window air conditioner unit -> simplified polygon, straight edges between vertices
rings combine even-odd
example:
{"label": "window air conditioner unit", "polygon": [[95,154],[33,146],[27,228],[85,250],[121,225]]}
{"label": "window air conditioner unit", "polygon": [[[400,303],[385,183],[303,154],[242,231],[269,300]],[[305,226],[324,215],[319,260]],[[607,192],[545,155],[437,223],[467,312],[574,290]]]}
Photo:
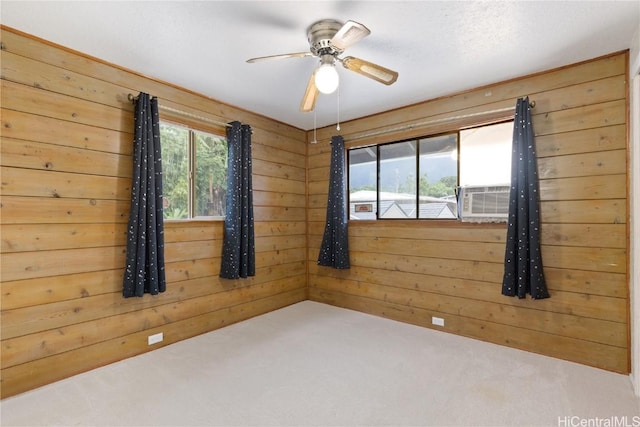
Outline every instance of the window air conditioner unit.
{"label": "window air conditioner unit", "polygon": [[509,205],[510,185],[501,185],[499,186],[470,186],[462,187],[459,201],[461,219],[491,219],[506,220],[509,212]]}

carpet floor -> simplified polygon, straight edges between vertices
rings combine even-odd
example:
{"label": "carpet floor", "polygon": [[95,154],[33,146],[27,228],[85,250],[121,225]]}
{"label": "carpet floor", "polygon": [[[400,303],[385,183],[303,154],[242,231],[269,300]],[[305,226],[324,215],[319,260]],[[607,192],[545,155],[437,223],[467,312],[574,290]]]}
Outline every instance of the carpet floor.
{"label": "carpet floor", "polygon": [[640,427],[640,400],[634,395],[629,377],[577,364],[309,301],[285,308],[2,400],[0,404],[2,426],[450,426],[556,426],[560,427],[617,425]]}

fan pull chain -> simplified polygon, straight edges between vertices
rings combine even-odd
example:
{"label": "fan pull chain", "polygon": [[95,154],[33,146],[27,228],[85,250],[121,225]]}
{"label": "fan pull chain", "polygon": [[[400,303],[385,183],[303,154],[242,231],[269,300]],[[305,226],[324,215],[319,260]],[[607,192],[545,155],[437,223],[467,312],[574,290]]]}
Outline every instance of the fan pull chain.
{"label": "fan pull chain", "polygon": [[340,131],[340,88],[338,85],[337,92],[337,128],[336,126],[337,131]]}
{"label": "fan pull chain", "polygon": [[314,137],[312,141],[311,142],[312,144],[316,144],[317,142],[316,124],[316,111],[314,108]]}

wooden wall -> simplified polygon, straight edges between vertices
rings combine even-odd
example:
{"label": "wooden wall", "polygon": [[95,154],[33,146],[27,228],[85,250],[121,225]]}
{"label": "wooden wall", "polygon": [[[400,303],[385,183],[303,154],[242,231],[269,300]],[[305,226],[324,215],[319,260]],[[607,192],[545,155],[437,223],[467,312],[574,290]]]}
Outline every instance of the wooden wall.
{"label": "wooden wall", "polygon": [[[1,134],[1,278],[2,398],[106,364],[141,353],[306,299],[306,145],[303,131],[221,103],[2,27]],[[166,223],[166,249],[167,291],[161,295],[124,299],[121,295],[132,168],[133,108],[126,95],[142,91],[158,96],[161,104],[224,122],[239,120],[253,127],[254,191],[256,228],[257,270],[255,278],[234,281],[218,279],[223,221],[191,221]],[[164,342],[153,346],[147,344],[148,335],[164,332]]]}
{"label": "wooden wall", "polygon": [[[322,237],[325,216],[330,147],[328,140],[336,132],[333,127],[318,130],[319,144],[309,146],[309,273],[310,299],[436,329],[622,373],[629,373],[629,334],[627,164],[628,53],[624,52],[598,59],[473,90],[341,124],[348,148],[453,130],[482,121],[503,118],[504,113],[486,115],[380,136],[360,138],[363,134],[409,124],[515,106],[516,98],[527,95],[536,103],[533,114],[540,177],[543,262],[551,298],[543,300],[520,299],[501,296],[506,225],[464,224],[454,221],[350,221],[349,236],[352,268],[343,271],[317,266],[316,261]],[[432,315],[446,319],[444,328],[431,325]]]}
{"label": "wooden wall", "polygon": [[[536,102],[533,118],[541,179],[543,255],[551,299],[535,301],[500,296],[505,225],[465,224],[454,221],[359,221],[350,223],[351,269],[342,271],[316,266],[325,217],[331,127],[318,130],[319,144],[305,145],[311,134],[291,127],[6,28],[2,26],[1,133],[0,273],[2,398],[306,299],[310,299],[623,373],[629,373],[629,334],[627,165],[628,59],[626,52],[445,97],[341,124],[348,148],[446,131],[506,117],[500,113],[364,138],[358,136],[400,125],[511,107],[518,97],[528,95]],[[254,279],[231,281],[218,279],[222,221],[166,222],[167,293],[124,300],[121,290],[130,191],[133,109],[126,95],[143,91],[157,96],[164,105],[220,121],[240,120],[253,126],[254,184],[258,273]],[[164,332],[162,344],[147,346],[147,335]],[[164,117],[207,129],[206,125],[163,113]],[[431,326],[431,315],[445,318],[445,328]]]}

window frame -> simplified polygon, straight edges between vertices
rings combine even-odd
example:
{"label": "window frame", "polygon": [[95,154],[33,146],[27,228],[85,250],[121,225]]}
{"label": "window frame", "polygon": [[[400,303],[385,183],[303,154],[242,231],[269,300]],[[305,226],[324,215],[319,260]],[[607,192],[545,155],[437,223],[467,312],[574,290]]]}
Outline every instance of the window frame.
{"label": "window frame", "polygon": [[[435,137],[455,134],[457,139],[456,150],[456,168],[457,172],[456,193],[455,195],[457,200],[460,183],[460,152],[461,142],[460,135],[461,131],[512,122],[514,121],[514,115],[509,115],[511,116],[496,118],[492,120],[457,126],[431,133],[417,133],[408,137],[386,142],[374,143],[364,143],[361,145],[356,145],[346,148],[347,168],[347,197],[348,219],[349,223],[354,224],[364,222],[368,223],[382,221],[405,221],[411,223],[417,221],[421,221],[425,223],[450,224],[470,226],[504,226],[505,222],[487,222],[485,223],[465,222],[459,214],[459,209],[457,209],[456,218],[420,218],[419,213],[416,211],[416,217],[398,218],[382,218],[379,216],[380,206],[380,200],[379,196],[380,188],[380,147],[386,145],[411,141],[415,141],[417,145],[416,162],[416,205],[419,209],[420,192],[419,188],[420,164],[420,158],[419,151],[420,140]],[[351,150],[367,148],[371,149],[375,146],[376,154],[376,200],[374,203],[376,210],[374,219],[351,219],[350,211],[351,203],[350,180],[351,167],[349,152]]]}
{"label": "window frame", "polygon": [[[197,141],[196,133],[208,134],[227,141],[226,133],[226,129],[189,121],[178,120],[172,117],[164,117],[160,116],[160,125],[166,125],[178,127],[184,129],[188,132],[187,150],[188,166],[187,179],[188,185],[187,194],[188,198],[187,203],[187,218],[175,218],[167,219],[163,217],[164,223],[176,222],[201,221],[219,222],[225,220],[225,216],[194,216],[196,208],[196,190],[195,179],[197,171],[196,153],[197,149],[196,145]],[[162,148],[162,138],[160,142]]]}

